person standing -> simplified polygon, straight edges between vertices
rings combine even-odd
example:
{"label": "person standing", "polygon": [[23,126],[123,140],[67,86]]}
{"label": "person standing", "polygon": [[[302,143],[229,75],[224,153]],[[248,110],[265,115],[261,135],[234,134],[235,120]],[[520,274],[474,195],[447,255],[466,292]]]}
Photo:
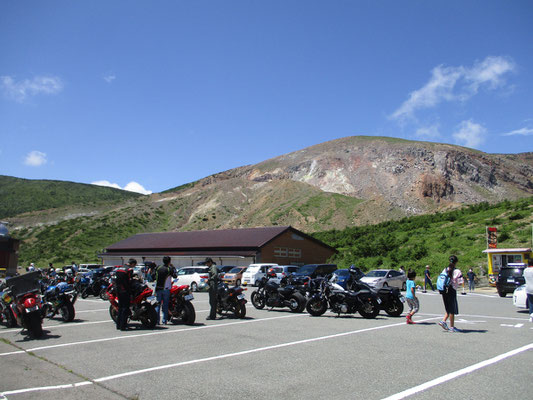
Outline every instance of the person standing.
{"label": "person standing", "polygon": [[475,287],[475,279],[476,275],[471,267],[467,273],[467,274],[469,286],[469,291],[472,292],[474,291]]}
{"label": "person standing", "polygon": [[118,301],[118,314],[116,324],[116,328],[123,331],[128,329],[127,324],[129,310],[131,298],[131,278],[133,270],[137,263],[135,259],[130,259],[127,265],[118,269],[115,273],[116,278],[114,283]]}
{"label": "person standing", "polygon": [[163,324],[166,325],[168,321],[168,312],[170,297],[170,291],[172,284],[172,278],[177,276],[175,268],[170,263],[171,260],[169,256],[163,256],[163,264],[156,269],[155,276],[155,291],[157,302],[158,303],[155,309],[158,317],[157,323],[159,324],[160,318],[161,303],[163,303]]}
{"label": "person standing", "polygon": [[410,270],[408,273],[408,278],[406,282],[406,300],[409,307],[409,312],[406,317],[406,324],[416,324],[412,319],[413,315],[418,312],[419,308],[419,303],[418,299],[415,294],[416,286],[414,280],[416,276],[416,272]]}
{"label": "person standing", "polygon": [[[438,323],[443,329],[452,332],[462,332],[454,326],[455,317],[458,313],[457,293],[457,289],[464,281],[461,271],[455,267],[459,259],[455,255],[449,256],[449,266],[443,270],[442,274],[447,274],[449,279],[449,283],[441,292],[445,308],[445,314],[443,320]],[[449,319],[450,324],[448,328],[447,320]]]}
{"label": "person standing", "polygon": [[533,322],[533,263],[530,262],[528,266],[524,271],[523,275],[525,279],[526,283],[526,293],[529,306],[530,320],[530,322]]}
{"label": "person standing", "polygon": [[425,279],[424,282],[424,288],[423,293],[425,293],[428,291],[426,290],[428,283],[431,288],[432,291],[435,291],[434,287],[433,287],[431,279],[430,266],[426,264],[426,268],[424,274]]}
{"label": "person standing", "polygon": [[217,291],[219,278],[218,277],[218,270],[215,264],[211,258],[206,258],[203,264],[209,266],[209,277],[208,281],[209,285],[209,293],[210,313],[206,320],[216,320],[217,300]]}
{"label": "person standing", "polygon": [[401,266],[399,270],[399,272],[400,272],[405,275],[406,273],[404,266]]}

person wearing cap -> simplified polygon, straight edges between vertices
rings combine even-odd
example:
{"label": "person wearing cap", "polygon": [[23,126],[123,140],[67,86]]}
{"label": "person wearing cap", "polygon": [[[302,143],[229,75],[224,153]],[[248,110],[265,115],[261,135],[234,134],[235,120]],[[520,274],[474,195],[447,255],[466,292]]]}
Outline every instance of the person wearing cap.
{"label": "person wearing cap", "polygon": [[137,265],[137,261],[134,259],[130,259],[127,265],[122,268],[118,269],[115,273],[116,278],[114,283],[118,301],[118,314],[116,324],[116,328],[123,331],[128,329],[127,324],[129,310],[131,298],[131,275],[133,268]]}
{"label": "person wearing cap", "polygon": [[430,270],[430,266],[428,265],[426,265],[424,275],[425,277],[423,294],[427,292],[426,288],[428,284],[431,288],[432,291],[436,291],[435,290],[432,284]]}
{"label": "person wearing cap", "polygon": [[218,274],[218,270],[216,266],[211,258],[206,258],[203,264],[209,267],[209,277],[208,281],[209,285],[209,293],[210,313],[206,320],[216,320],[217,300]]}
{"label": "person wearing cap", "polygon": [[170,264],[171,258],[168,256],[163,256],[163,265],[158,266],[155,273],[155,293],[158,304],[155,309],[158,319],[157,323],[159,324],[160,316],[161,303],[163,303],[163,317],[162,321],[165,326],[168,321],[168,312],[170,297],[170,291],[172,284],[172,278],[178,277],[175,268]]}

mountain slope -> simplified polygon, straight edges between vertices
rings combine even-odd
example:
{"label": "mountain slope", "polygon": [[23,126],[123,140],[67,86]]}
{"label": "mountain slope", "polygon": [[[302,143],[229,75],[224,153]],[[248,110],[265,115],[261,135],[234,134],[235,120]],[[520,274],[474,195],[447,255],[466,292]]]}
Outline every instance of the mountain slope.
{"label": "mountain slope", "polygon": [[50,180],[30,180],[0,175],[0,218],[10,217],[27,212],[76,205],[94,206],[99,203],[106,202],[120,202],[128,199],[139,198],[140,194],[107,187],[70,182]]}

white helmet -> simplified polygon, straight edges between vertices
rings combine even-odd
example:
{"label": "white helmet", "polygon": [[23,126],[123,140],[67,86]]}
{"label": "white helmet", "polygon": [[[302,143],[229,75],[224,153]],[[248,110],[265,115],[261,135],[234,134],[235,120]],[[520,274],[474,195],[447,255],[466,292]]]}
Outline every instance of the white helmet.
{"label": "white helmet", "polygon": [[65,270],[65,272],[68,276],[69,275],[73,274],[72,269],[69,268]]}
{"label": "white helmet", "polygon": [[31,272],[35,271],[35,269],[32,263],[28,269],[29,272]]}
{"label": "white helmet", "polygon": [[56,268],[55,272],[56,270],[56,273],[61,273],[62,271],[62,269],[60,268]]}

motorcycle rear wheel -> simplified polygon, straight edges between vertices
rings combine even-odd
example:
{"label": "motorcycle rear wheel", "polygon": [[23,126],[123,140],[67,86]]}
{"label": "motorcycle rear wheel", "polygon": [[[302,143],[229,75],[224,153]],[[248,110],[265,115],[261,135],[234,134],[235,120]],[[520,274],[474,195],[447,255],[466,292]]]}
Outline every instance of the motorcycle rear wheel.
{"label": "motorcycle rear wheel", "polygon": [[263,309],[265,306],[265,298],[263,295],[256,291],[254,291],[251,295],[251,301],[253,305],[256,309]]}
{"label": "motorcycle rear wheel", "polygon": [[325,300],[319,299],[311,299],[307,302],[306,309],[307,311],[310,315],[315,316],[320,316],[326,312],[327,308],[327,303]]}
{"label": "motorcycle rear wheel", "polygon": [[69,301],[66,301],[60,309],[60,313],[62,318],[64,322],[72,322],[75,316],[75,312],[73,304]]}
{"label": "motorcycle rear wheel", "polygon": [[292,313],[301,313],[305,308],[306,304],[306,300],[304,296],[297,292],[290,297],[289,302],[289,307]]}
{"label": "motorcycle rear wheel", "polygon": [[359,314],[365,318],[367,319],[371,319],[376,318],[376,317],[379,313],[379,306],[375,300],[373,299],[369,299],[371,300],[365,300],[365,301],[359,310]]}
{"label": "motorcycle rear wheel", "polygon": [[403,313],[404,307],[403,303],[397,299],[393,299],[388,307],[385,308],[385,312],[390,316],[394,317],[398,317]]}
{"label": "motorcycle rear wheel", "polygon": [[246,309],[245,304],[239,301],[239,302],[236,303],[234,307],[234,314],[236,318],[245,318],[246,314]]}
{"label": "motorcycle rear wheel", "polygon": [[27,321],[28,325],[28,330],[31,336],[35,338],[38,338],[42,336],[43,332],[42,326],[42,322],[40,316],[38,312],[35,312],[29,316]]}
{"label": "motorcycle rear wheel", "polygon": [[89,294],[88,293],[88,288],[86,288],[82,290],[81,295],[82,299],[86,299],[87,298]]}
{"label": "motorcycle rear wheel", "polygon": [[103,300],[108,301],[109,299],[108,292],[107,294],[107,290],[108,289],[104,288],[100,291],[99,297]]}
{"label": "motorcycle rear wheel", "polygon": [[183,323],[187,325],[193,325],[195,321],[195,310],[193,304],[189,302],[186,302],[183,306],[180,315],[175,318],[178,319]]}

